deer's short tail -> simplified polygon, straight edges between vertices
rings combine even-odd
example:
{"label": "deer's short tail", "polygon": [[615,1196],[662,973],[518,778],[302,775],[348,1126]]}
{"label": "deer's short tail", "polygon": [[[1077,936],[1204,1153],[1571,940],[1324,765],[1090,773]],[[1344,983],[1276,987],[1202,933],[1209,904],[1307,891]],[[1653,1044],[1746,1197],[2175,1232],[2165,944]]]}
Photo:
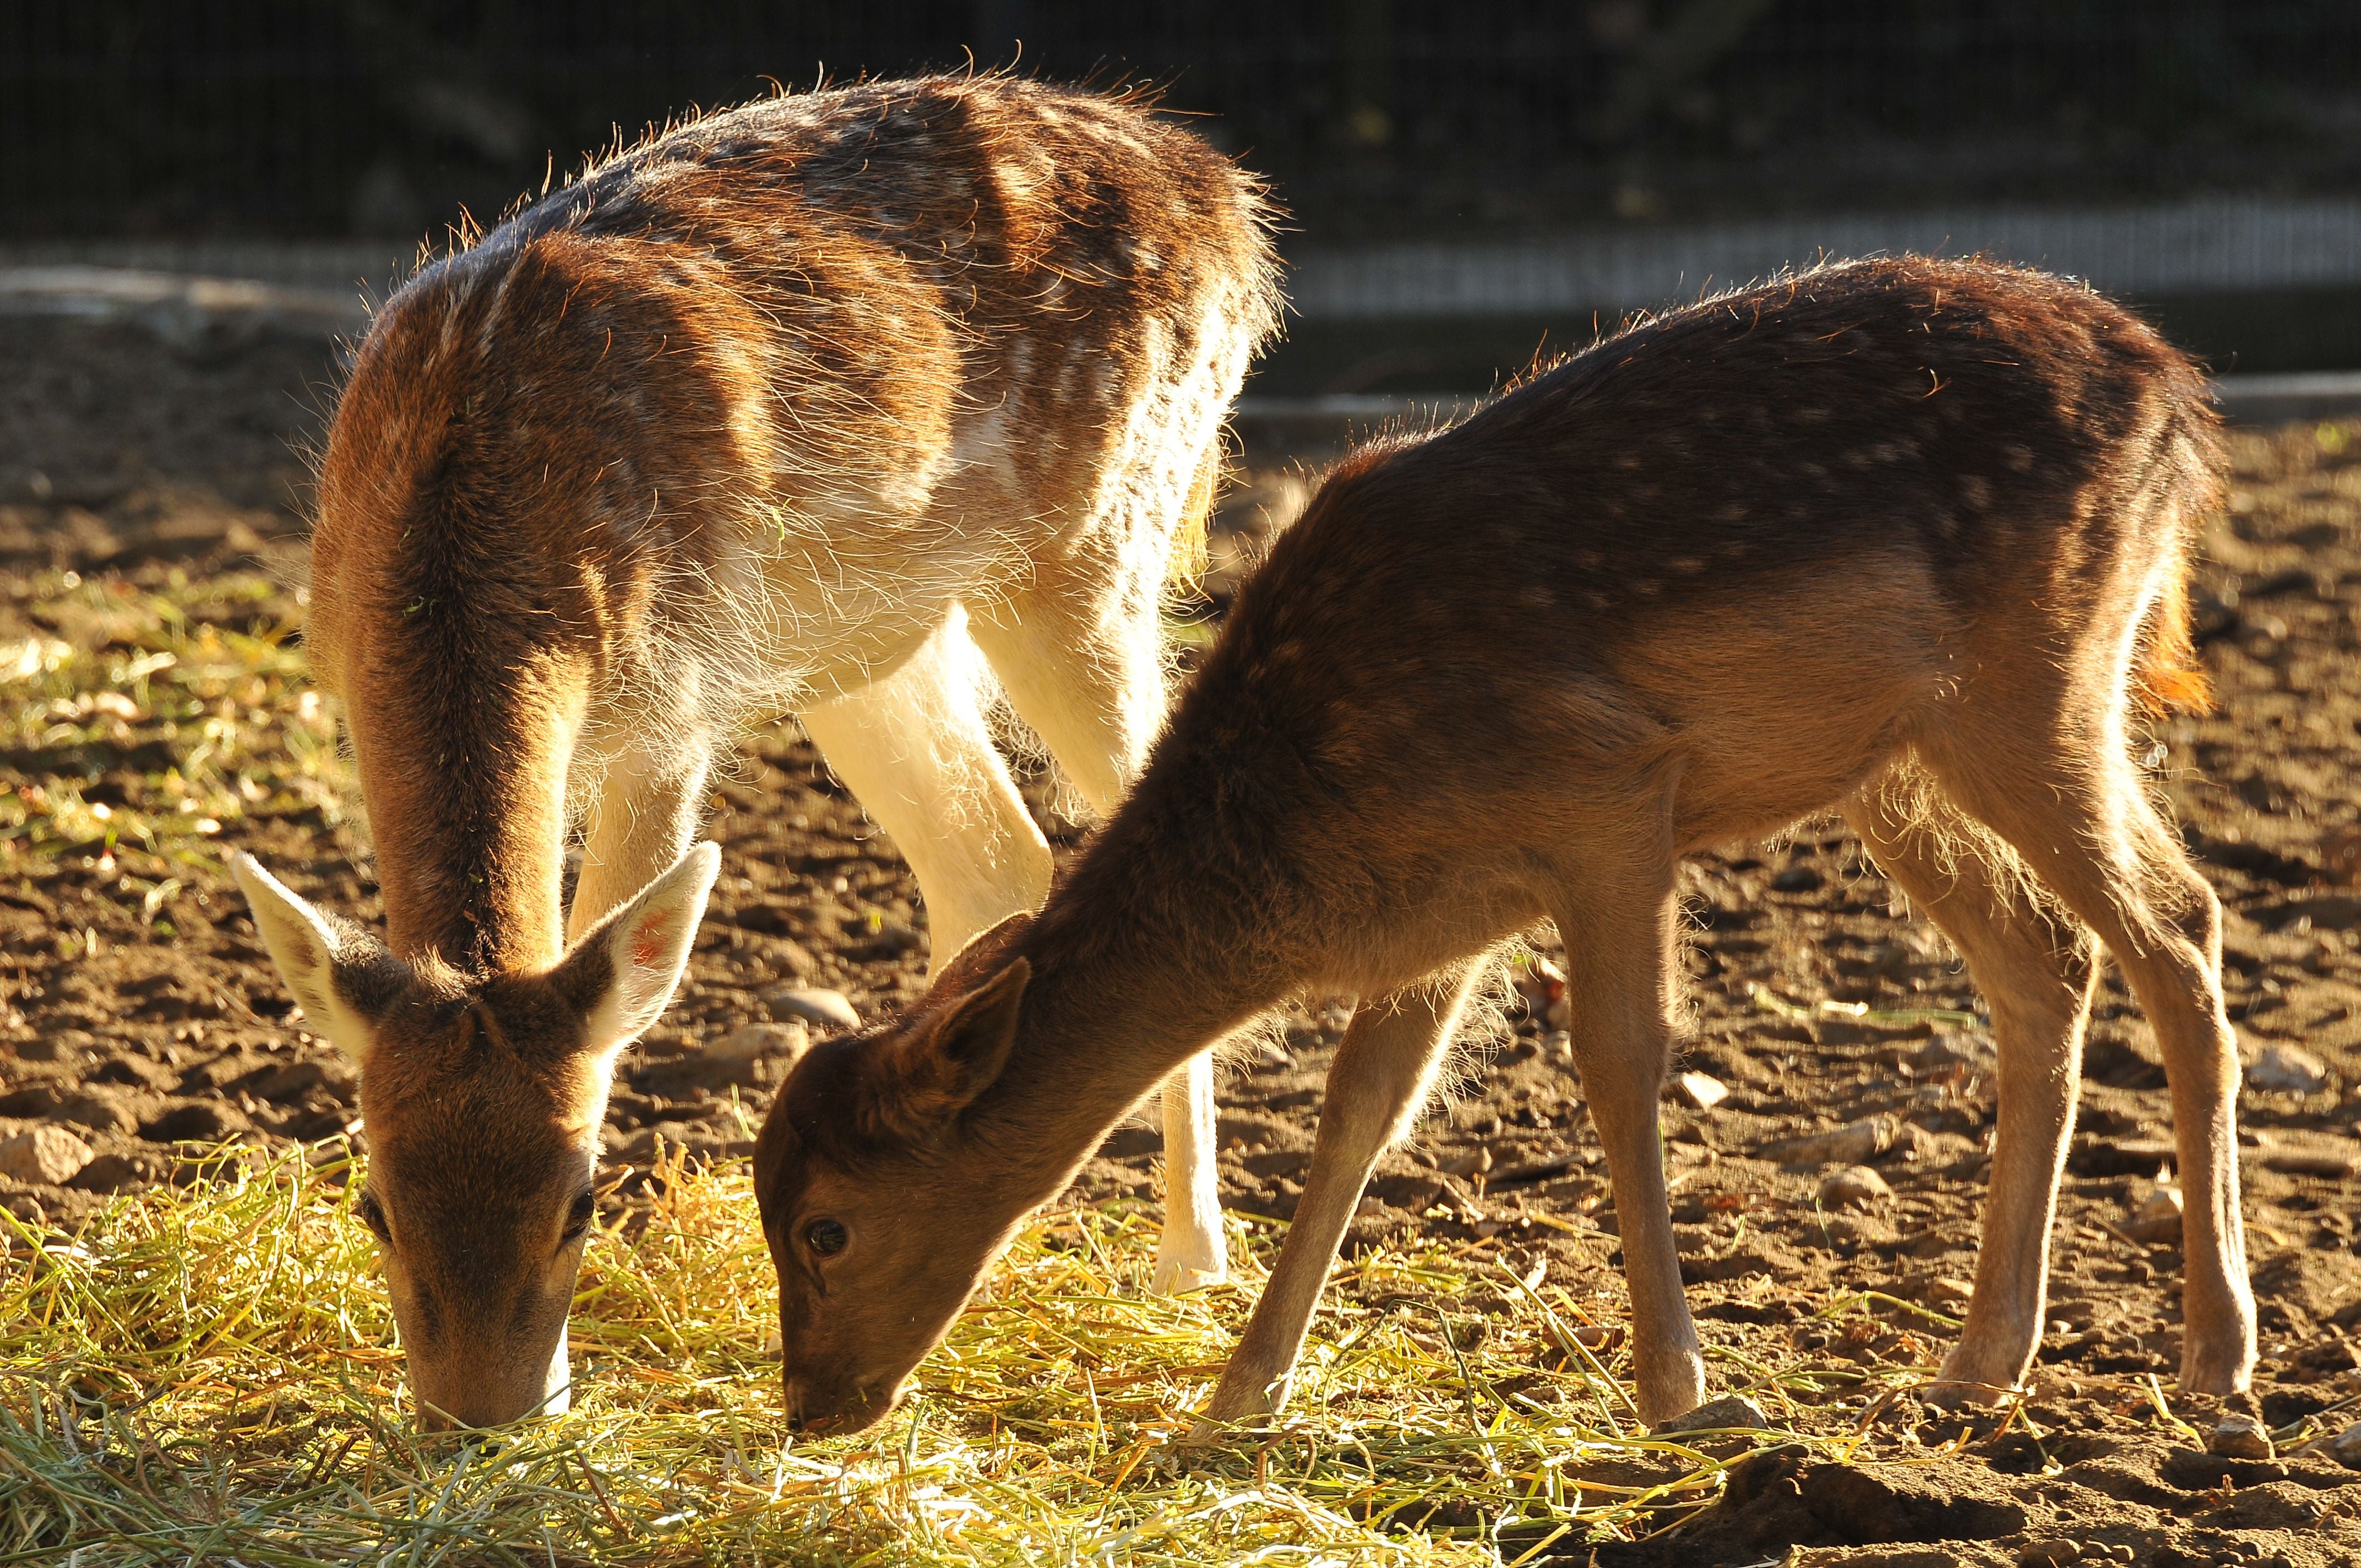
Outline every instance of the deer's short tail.
{"label": "deer's short tail", "polygon": [[2210,683],[2200,663],[2192,630],[2190,595],[2190,563],[2201,521],[2216,511],[2226,495],[2227,465],[2219,422],[2192,367],[2183,362],[2185,393],[2169,427],[2162,456],[2167,476],[2160,500],[2170,525],[2172,561],[2161,588],[2147,609],[2131,683],[2131,697],[2152,716],[2208,711],[2213,706]]}
{"label": "deer's short tail", "polygon": [[2141,707],[2151,715],[2204,712],[2212,707],[2210,681],[2199,664],[2192,633],[2186,572],[2177,572],[2154,604],[2133,678],[2133,695]]}

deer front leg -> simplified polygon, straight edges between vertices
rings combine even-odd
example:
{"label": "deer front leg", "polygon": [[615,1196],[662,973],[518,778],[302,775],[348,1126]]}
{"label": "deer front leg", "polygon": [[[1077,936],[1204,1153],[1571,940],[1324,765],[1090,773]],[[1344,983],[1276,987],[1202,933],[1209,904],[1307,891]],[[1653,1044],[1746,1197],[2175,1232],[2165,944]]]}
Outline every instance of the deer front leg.
{"label": "deer front leg", "polygon": [[1386,1148],[1404,1132],[1431,1083],[1481,965],[1469,962],[1358,1008],[1331,1068],[1306,1187],[1270,1280],[1191,1442],[1212,1441],[1219,1426],[1277,1412],[1289,1399],[1292,1372],[1331,1266],[1375,1166]]}
{"label": "deer front leg", "polygon": [[[699,803],[711,757],[709,734],[694,723],[684,725],[673,747],[663,749],[638,741],[628,745],[607,764],[587,824],[582,862],[566,922],[568,948],[587,931],[648,885],[686,851],[700,820]],[[544,1398],[537,1409],[541,1413],[560,1414],[569,1409],[571,1380],[567,1337],[562,1327],[544,1378]]]}
{"label": "deer front leg", "polygon": [[1168,1079],[1159,1094],[1166,1157],[1166,1218],[1156,1256],[1150,1288],[1160,1295],[1223,1283],[1227,1277],[1226,1247],[1221,1226],[1217,1178],[1215,1105],[1212,1055],[1209,1051],[1193,1058]]}
{"label": "deer front leg", "polygon": [[1008,915],[1037,907],[1047,894],[1052,867],[1049,849],[993,743],[982,700],[988,676],[966,631],[965,614],[957,609],[901,666],[860,691],[802,713],[805,730],[868,814],[883,827],[915,873],[927,906],[934,967],[939,970],[970,940]]}
{"label": "deer front leg", "polygon": [[1604,1152],[1612,1188],[1632,1312],[1632,1343],[1639,1412],[1653,1426],[1701,1404],[1706,1386],[1699,1342],[1685,1299],[1662,1160],[1657,1103],[1671,1049],[1670,954],[1675,937],[1674,862],[1667,849],[1664,858],[1585,878],[1578,903],[1556,916],[1566,955],[1573,1046],[1586,1099]]}
{"label": "deer front leg", "polygon": [[[690,723],[663,747],[634,740],[608,763],[586,826],[581,867],[566,922],[568,944],[642,889],[686,850],[700,821],[699,805],[711,758],[711,739],[701,728]],[[664,727],[650,723],[645,732],[653,734]]]}
{"label": "deer front leg", "polygon": [[[972,630],[1016,710],[1046,743],[1064,774],[1102,817],[1113,814],[1146,753],[1165,711],[1165,686],[1159,615],[1170,532],[1144,522],[1114,528],[1072,554],[1038,560],[1034,581],[1025,588],[978,610]],[[1166,1212],[1151,1287],[1166,1294],[1223,1283],[1228,1277],[1218,1193],[1213,1073],[1209,1054],[1176,1071],[1160,1091],[1165,1141]]]}

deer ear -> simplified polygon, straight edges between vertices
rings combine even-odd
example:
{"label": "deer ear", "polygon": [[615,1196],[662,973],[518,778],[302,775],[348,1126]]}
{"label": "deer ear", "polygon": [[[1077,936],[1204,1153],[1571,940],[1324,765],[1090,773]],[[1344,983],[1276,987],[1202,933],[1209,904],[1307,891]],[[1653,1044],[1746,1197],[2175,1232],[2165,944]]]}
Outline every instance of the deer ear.
{"label": "deer ear", "polygon": [[282,981],[298,1003],[307,1022],[357,1063],[364,1058],[372,1038],[372,1026],[395,989],[386,981],[406,977],[407,970],[378,941],[350,924],[328,916],[274,878],[252,857],[240,851],[231,858],[231,871],[247,900],[258,931]]}
{"label": "deer ear", "polygon": [[973,990],[1000,966],[1010,948],[1029,930],[1035,919],[1032,912],[1019,910],[975,936],[945,961],[936,965],[929,989],[950,996]]}
{"label": "deer ear", "polygon": [[939,1126],[964,1111],[999,1077],[1015,1042],[1020,1003],[1030,976],[1029,962],[1021,957],[1011,961],[937,1014],[921,1020],[916,1032],[895,1046],[886,1069],[886,1114],[902,1127]]}
{"label": "deer ear", "polygon": [[573,1001],[588,1019],[586,1049],[609,1057],[651,1027],[668,1003],[683,974],[721,859],[719,845],[708,840],[696,846],[628,903],[583,936],[553,972],[552,981]]}

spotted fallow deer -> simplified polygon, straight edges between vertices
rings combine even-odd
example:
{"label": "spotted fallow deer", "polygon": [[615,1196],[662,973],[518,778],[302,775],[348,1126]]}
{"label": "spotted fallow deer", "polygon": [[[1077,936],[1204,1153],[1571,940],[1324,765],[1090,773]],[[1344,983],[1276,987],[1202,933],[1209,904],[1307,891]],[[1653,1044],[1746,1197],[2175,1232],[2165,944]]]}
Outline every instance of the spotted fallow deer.
{"label": "spotted fallow deer", "polygon": [[[1114,807],[1166,713],[1159,611],[1185,525],[1209,503],[1225,409],[1277,315],[1276,267],[1258,188],[1227,159],[1135,102],[985,76],[883,82],[767,100],[696,120],[612,158],[411,280],[378,311],[340,400],[321,468],[308,640],[316,676],[342,700],[375,841],[387,940],[315,911],[247,860],[236,871],[280,974],[310,1020],[358,1060],[370,1165],[360,1212],[377,1234],[423,1418],[484,1425],[566,1405],[566,1317],[588,1218],[604,1102],[618,1053],[660,1015],[682,973],[719,856],[691,845],[715,749],[746,718],[790,710],[917,872],[939,956],[1047,894],[1051,857],[992,742],[985,703],[992,677],[1093,806]],[[1171,1195],[1158,1283],[1178,1288],[1224,1275],[1213,1172],[1210,1067],[1177,1062],[1165,1109]],[[571,802],[587,835],[573,905],[560,911]]]}
{"label": "spotted fallow deer", "polygon": [[805,1428],[858,1428],[884,1414],[1026,1213],[1055,1195],[1116,1120],[1169,1070],[1294,991],[1364,998],[1335,1058],[1305,1191],[1268,1286],[1207,1411],[1219,1423],[1280,1406],[1321,1286],[1372,1166],[1420,1106],[1488,951],[1545,915],[1565,941],[1576,1060],[1615,1190],[1632,1310],[1638,1409],[1653,1423],[1695,1408],[1706,1386],[1668,1217],[1656,1106],[1675,1036],[1678,858],[1838,806],[1906,894],[1953,938],[1990,1002],[2000,1055],[1999,1134],[1971,1309],[1940,1375],[1953,1397],[1997,1396],[2026,1374],[2042,1331],[2048,1240],[2074,1106],[2098,936],[2127,972],[2164,1051],[2187,1196],[2184,1387],[2222,1394],[2246,1385],[2257,1349],[2239,1216],[2233,1102],[2240,1074],[2220,989],[2219,905],[2149,802],[2129,746],[2139,710],[2197,699],[2184,594],[2190,541],[2222,482],[2215,420],[2198,372],[2139,320],[2074,284],[1997,266],[1907,259],[1835,266],[1684,309],[1610,338],[1439,435],[1371,447],[1343,464],[1250,581],[1134,790],[1035,916],[1013,916],[939,974],[925,1003],[887,1026],[811,1047],[787,1074],[756,1147],[756,1185],[779,1277],[788,1409]]}

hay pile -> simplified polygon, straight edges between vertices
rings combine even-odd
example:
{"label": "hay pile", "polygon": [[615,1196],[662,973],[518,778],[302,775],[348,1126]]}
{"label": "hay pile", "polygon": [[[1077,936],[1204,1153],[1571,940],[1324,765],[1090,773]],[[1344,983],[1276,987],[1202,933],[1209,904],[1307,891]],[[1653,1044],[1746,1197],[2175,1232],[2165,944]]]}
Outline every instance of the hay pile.
{"label": "hay pile", "polygon": [[[352,1158],[333,1144],[277,1158],[218,1154],[206,1179],[117,1200],[70,1242],[15,1227],[0,1283],[0,1563],[250,1564],[365,1559],[410,1564],[906,1561],[945,1564],[1513,1562],[1590,1539],[1660,1529],[1713,1495],[1726,1460],[1642,1435],[1580,1308],[1566,1291],[1438,1250],[1375,1254],[1348,1267],[1314,1332],[1291,1418],[1278,1433],[1184,1461],[1171,1444],[1216,1376],[1272,1253],[1276,1226],[1240,1228],[1246,1286],[1171,1300],[1145,1294],[1155,1224],[1134,1202],[1047,1215],[1031,1225],[893,1419],[855,1439],[785,1441],[773,1354],[774,1294],[745,1168],[660,1170],[647,1223],[598,1234],[584,1265],[574,1325],[575,1410],[484,1440],[415,1437],[369,1239],[350,1211]],[[1621,1487],[1568,1482],[1569,1467],[1653,1453],[1670,1479]],[[1778,1380],[1763,1378],[1756,1396],[1781,1409]]]}

